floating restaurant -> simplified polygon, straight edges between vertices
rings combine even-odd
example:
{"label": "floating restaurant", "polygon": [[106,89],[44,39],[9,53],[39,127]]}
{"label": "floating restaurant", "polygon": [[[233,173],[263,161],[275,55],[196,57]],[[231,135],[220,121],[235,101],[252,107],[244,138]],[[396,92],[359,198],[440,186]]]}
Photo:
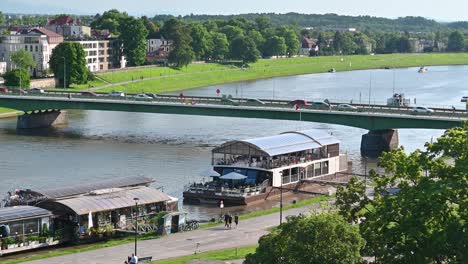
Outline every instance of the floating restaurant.
{"label": "floating restaurant", "polygon": [[183,194],[184,202],[207,203],[216,203],[222,201],[227,205],[243,205],[264,199],[269,196],[275,195],[278,188],[293,188],[312,179],[348,171],[348,160],[346,154],[340,154],[340,140],[326,132],[319,130],[305,130],[307,131],[287,132],[273,136],[227,142],[212,150],[212,169],[204,175],[211,177],[212,181],[201,183],[195,183],[187,186]]}

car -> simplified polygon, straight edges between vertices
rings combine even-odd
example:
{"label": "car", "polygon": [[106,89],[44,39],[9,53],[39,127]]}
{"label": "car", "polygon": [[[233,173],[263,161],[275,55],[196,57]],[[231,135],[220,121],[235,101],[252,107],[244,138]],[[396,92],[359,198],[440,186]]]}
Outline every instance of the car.
{"label": "car", "polygon": [[114,97],[125,97],[125,93],[124,93],[120,91],[111,91],[113,92],[109,93],[109,96]]}
{"label": "car", "polygon": [[224,104],[228,104],[236,106],[240,105],[239,104],[238,102],[233,100],[234,99],[226,98],[222,98],[222,100],[221,100]]}
{"label": "car", "polygon": [[16,90],[14,91],[15,93],[24,94],[28,94],[28,91],[21,89]]}
{"label": "car", "polygon": [[152,93],[146,93],[144,94],[154,99],[157,99],[158,97],[156,94]]}
{"label": "car", "polygon": [[39,88],[32,88],[28,91],[31,93],[36,94],[42,94],[46,92],[42,89],[40,88]]}
{"label": "car", "polygon": [[0,93],[10,93],[9,89],[4,87],[0,87]]}
{"label": "car", "polygon": [[262,101],[258,99],[249,98],[251,99],[246,99],[245,105],[265,105],[265,102]]}
{"label": "car", "polygon": [[415,114],[420,113],[424,113],[429,114],[434,112],[434,110],[427,107],[421,106],[416,106],[418,107],[413,107],[411,110],[411,112]]}
{"label": "car", "polygon": [[330,105],[329,104],[325,102],[320,102],[320,101],[318,102],[313,102],[309,103],[309,107],[307,108],[318,109],[330,109]]}
{"label": "car", "polygon": [[299,100],[294,100],[287,103],[290,105],[299,105],[297,106],[305,105],[309,105],[309,103],[305,100],[297,99]]}
{"label": "car", "polygon": [[96,93],[88,91],[81,92],[81,95],[84,96],[94,97],[98,96]]}
{"label": "car", "polygon": [[140,101],[149,101],[153,100],[153,98],[145,94],[139,94],[135,96],[134,95],[135,100]]}
{"label": "car", "polygon": [[358,108],[349,104],[340,104],[338,105],[337,105],[335,109],[339,111],[358,111]]}

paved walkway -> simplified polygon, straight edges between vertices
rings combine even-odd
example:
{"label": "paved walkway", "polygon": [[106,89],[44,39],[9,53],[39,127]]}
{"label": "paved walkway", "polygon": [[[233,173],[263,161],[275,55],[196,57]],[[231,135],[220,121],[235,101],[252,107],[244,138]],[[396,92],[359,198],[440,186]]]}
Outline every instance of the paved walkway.
{"label": "paved walkway", "polygon": [[[276,213],[240,221],[238,229],[226,229],[222,226],[219,226],[207,229],[175,234],[158,239],[142,241],[138,241],[138,255],[143,256],[152,256],[154,260],[190,255],[194,253],[197,243],[199,243],[198,251],[203,252],[252,245],[256,245],[260,237],[268,233],[266,230],[279,224],[279,213]],[[65,263],[69,264],[88,263],[86,264],[122,263],[134,251],[134,243],[69,255],[28,262],[38,264],[61,264]],[[310,211],[310,207],[301,207],[303,208],[291,209],[283,212],[283,217],[291,215],[296,215]]]}

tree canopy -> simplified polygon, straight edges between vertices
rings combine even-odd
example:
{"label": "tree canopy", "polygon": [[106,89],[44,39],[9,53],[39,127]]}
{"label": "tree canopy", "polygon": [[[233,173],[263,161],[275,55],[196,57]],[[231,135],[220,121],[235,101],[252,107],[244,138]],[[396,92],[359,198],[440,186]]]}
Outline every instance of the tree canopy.
{"label": "tree canopy", "polygon": [[125,12],[120,12],[119,10],[115,9],[111,9],[98,16],[96,20],[95,20],[91,23],[91,27],[95,29],[107,29],[115,35],[120,35],[120,26],[121,20],[129,17],[129,15]]}
{"label": "tree canopy", "polygon": [[14,69],[6,72],[3,76],[3,77],[5,81],[5,85],[10,87],[29,88],[30,84],[30,77],[28,71],[24,69],[18,68],[20,69]]}
{"label": "tree canopy", "polygon": [[35,67],[37,63],[34,60],[31,53],[23,49],[21,49],[11,54],[11,61],[20,68],[26,70]]}
{"label": "tree canopy", "polygon": [[257,61],[260,55],[259,51],[258,51],[255,43],[250,39],[244,36],[240,36],[233,40],[230,47],[230,58],[240,60],[245,64],[251,63]]}
{"label": "tree canopy", "polygon": [[385,170],[385,174],[381,175],[371,170],[371,177],[375,186],[375,195],[373,199],[362,198],[364,185],[352,181],[346,191],[340,190],[337,198],[341,214],[346,216],[351,221],[361,220],[360,230],[367,243],[365,250],[367,254],[374,256],[382,263],[465,263],[468,258],[468,154],[468,124],[464,123],[462,127],[457,127],[446,131],[444,135],[435,142],[426,144],[427,151],[417,150],[407,155],[402,147],[384,155],[379,160],[378,165]]}
{"label": "tree canopy", "polygon": [[64,69],[66,76],[66,86],[68,87],[72,84],[83,84],[87,83],[88,79],[89,71],[86,66],[85,52],[81,44],[74,42],[62,42],[55,48],[50,58],[50,67],[53,72],[55,76],[59,81],[61,86],[64,86]]}
{"label": "tree canopy", "polygon": [[464,38],[463,34],[459,31],[454,31],[449,35],[448,42],[448,50],[454,52],[459,52],[464,51]]}
{"label": "tree canopy", "polygon": [[128,62],[129,66],[139,66],[144,64],[146,55],[146,39],[148,32],[141,19],[137,19],[132,17],[127,17],[120,20],[119,30],[121,33],[119,37],[120,40],[123,45],[123,50]]}
{"label": "tree canopy", "polygon": [[364,241],[359,233],[358,227],[345,222],[343,218],[335,214],[326,213],[307,216],[294,217],[283,224],[269,234],[262,237],[259,241],[259,245],[255,253],[247,256],[245,262],[247,264],[284,264],[307,263],[312,264],[335,263],[360,263],[362,259],[360,254],[360,250],[364,245]]}

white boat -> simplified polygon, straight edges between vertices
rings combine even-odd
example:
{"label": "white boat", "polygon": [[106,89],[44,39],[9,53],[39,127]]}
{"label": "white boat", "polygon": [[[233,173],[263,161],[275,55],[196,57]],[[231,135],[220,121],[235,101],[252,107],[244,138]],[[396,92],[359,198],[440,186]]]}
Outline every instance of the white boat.
{"label": "white boat", "polygon": [[393,96],[387,99],[387,104],[388,106],[403,107],[408,107],[410,104],[410,99],[406,99],[403,93],[394,93]]}
{"label": "white boat", "polygon": [[223,201],[223,205],[244,205],[256,201],[264,200],[268,197],[278,195],[280,186],[288,191],[312,180],[323,179],[323,177],[333,177],[348,170],[348,160],[346,154],[340,154],[340,142],[337,138],[322,130],[307,130],[303,131],[288,132],[273,136],[242,140],[229,141],[212,150],[212,161],[213,169],[219,175],[205,175],[213,179],[203,183],[196,183],[186,187],[183,194],[184,202],[203,203],[209,200],[219,202]]}
{"label": "white boat", "polygon": [[424,73],[428,71],[429,70],[425,67],[423,66],[422,65],[418,71],[418,73]]}

